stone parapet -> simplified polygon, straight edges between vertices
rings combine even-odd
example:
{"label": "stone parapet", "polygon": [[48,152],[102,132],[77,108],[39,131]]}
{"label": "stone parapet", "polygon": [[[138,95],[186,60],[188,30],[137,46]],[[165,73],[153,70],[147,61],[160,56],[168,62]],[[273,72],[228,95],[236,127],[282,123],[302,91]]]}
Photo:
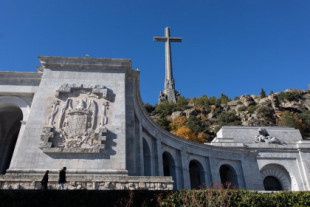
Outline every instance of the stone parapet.
{"label": "stone parapet", "polygon": [[[83,189],[92,190],[173,190],[173,182],[172,177],[154,176],[95,176],[97,177],[90,176],[86,176],[82,178],[79,176],[67,176],[67,182],[65,185],[65,189],[70,190],[79,190]],[[0,177],[0,189],[41,189],[41,185],[40,182],[43,176],[29,175],[5,175]],[[49,179],[48,185],[48,189],[57,189],[58,183],[58,175],[51,175]]]}

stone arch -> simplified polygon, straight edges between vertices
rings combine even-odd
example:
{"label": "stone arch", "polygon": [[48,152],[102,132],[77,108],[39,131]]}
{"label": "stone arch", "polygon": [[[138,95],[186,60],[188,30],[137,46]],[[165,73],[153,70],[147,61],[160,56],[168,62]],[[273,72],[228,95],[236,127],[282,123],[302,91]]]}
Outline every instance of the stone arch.
{"label": "stone arch", "polygon": [[143,137],[143,154],[144,170],[144,176],[150,176],[152,175],[152,171],[151,166],[152,168],[151,157],[151,153],[150,148],[146,140]]}
{"label": "stone arch", "polygon": [[202,187],[205,182],[204,177],[204,171],[203,167],[199,161],[195,160],[191,160],[189,163],[189,171],[190,179],[191,189],[196,189]]}
{"label": "stone arch", "polygon": [[0,105],[0,174],[5,174],[6,171],[9,167],[13,154],[15,146],[20,129],[21,125],[21,121],[23,120],[23,114],[22,110],[18,107],[12,104],[8,104],[2,103]]}
{"label": "stone arch", "polygon": [[220,174],[221,183],[225,189],[226,188],[238,189],[239,187],[237,175],[235,169],[231,166],[227,164],[222,164],[219,170]]}
{"label": "stone arch", "polygon": [[0,96],[0,107],[11,106],[15,106],[21,109],[23,115],[23,119],[26,120],[28,116],[29,112],[29,106],[30,104],[28,103],[23,99],[19,97],[13,96]]}
{"label": "stone arch", "polygon": [[163,152],[162,157],[163,168],[163,172],[164,176],[172,176],[172,177],[174,181],[174,189],[176,189],[177,180],[176,179],[176,167],[175,162],[173,157],[170,153],[166,151],[167,152]]}
{"label": "stone arch", "polygon": [[268,164],[262,168],[260,172],[262,177],[265,190],[271,190],[275,191],[282,190],[291,190],[291,181],[290,176],[287,170],[282,166],[278,164]]}

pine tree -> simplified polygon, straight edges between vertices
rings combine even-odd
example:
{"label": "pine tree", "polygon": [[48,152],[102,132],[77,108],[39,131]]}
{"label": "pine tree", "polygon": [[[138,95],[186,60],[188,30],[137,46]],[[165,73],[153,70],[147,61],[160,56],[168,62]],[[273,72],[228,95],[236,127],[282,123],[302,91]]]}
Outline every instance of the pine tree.
{"label": "pine tree", "polygon": [[266,96],[266,94],[263,88],[262,87],[260,94],[261,98],[265,98]]}

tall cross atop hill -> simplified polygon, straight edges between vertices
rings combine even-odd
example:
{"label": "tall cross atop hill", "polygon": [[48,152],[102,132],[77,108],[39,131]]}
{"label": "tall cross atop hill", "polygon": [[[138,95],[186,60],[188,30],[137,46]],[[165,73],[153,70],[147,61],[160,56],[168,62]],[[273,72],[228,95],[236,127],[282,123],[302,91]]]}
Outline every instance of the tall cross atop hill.
{"label": "tall cross atop hill", "polygon": [[169,27],[165,27],[165,37],[154,37],[154,41],[165,42],[165,87],[164,91],[160,92],[159,101],[160,102],[168,101],[171,102],[176,103],[177,100],[180,94],[176,91],[175,90],[175,85],[172,70],[171,46],[170,42],[181,42],[183,38],[175,37],[170,37],[170,31]]}

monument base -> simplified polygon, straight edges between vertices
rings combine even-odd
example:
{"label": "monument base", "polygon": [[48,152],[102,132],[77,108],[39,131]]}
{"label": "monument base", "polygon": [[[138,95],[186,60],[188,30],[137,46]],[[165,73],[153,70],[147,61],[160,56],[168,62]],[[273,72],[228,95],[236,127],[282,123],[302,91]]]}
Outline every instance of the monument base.
{"label": "monument base", "polygon": [[[98,174],[77,174],[67,173],[67,182],[65,185],[65,189],[70,190],[83,190],[81,189],[90,190],[173,190],[173,182],[172,177],[165,176],[131,176]],[[0,189],[41,189],[41,185],[40,182],[44,174],[40,175],[32,174],[28,173],[14,174],[6,173],[8,174],[0,176]],[[48,189],[57,189],[58,185],[58,174],[53,172],[49,174]]]}

